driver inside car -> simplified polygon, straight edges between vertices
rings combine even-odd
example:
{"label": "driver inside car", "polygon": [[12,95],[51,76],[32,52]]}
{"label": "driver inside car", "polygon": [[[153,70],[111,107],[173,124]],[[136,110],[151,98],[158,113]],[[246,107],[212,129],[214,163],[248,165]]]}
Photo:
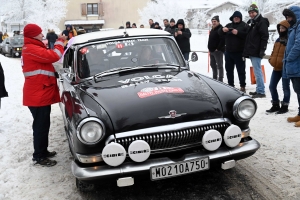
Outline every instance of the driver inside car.
{"label": "driver inside car", "polygon": [[152,50],[150,46],[144,46],[141,51],[140,57],[139,59],[139,63],[141,66],[144,65],[154,64],[161,63],[163,60],[161,56],[157,55],[157,53],[156,52]]}

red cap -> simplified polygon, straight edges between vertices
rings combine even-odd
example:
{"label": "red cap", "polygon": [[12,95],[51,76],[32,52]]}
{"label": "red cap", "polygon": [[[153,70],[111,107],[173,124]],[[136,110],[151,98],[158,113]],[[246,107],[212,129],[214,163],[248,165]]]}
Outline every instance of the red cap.
{"label": "red cap", "polygon": [[26,37],[32,38],[39,35],[41,32],[42,34],[42,30],[38,25],[34,24],[27,24],[24,28],[23,35]]}

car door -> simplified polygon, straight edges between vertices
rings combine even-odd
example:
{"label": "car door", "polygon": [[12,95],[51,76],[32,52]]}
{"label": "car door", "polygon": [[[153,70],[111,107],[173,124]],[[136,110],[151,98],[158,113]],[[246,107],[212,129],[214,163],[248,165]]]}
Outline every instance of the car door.
{"label": "car door", "polygon": [[72,49],[68,49],[64,56],[63,61],[63,68],[58,71],[59,75],[59,89],[61,100],[60,106],[63,116],[64,121],[67,128],[70,128],[71,123],[74,111],[73,108],[74,108],[75,90],[73,85],[72,84],[74,77],[74,62],[73,60],[74,56],[74,52]]}
{"label": "car door", "polygon": [[5,40],[6,40],[4,44],[4,48],[2,49],[4,54],[4,55],[8,53],[9,53],[9,52],[10,38],[6,38]]}

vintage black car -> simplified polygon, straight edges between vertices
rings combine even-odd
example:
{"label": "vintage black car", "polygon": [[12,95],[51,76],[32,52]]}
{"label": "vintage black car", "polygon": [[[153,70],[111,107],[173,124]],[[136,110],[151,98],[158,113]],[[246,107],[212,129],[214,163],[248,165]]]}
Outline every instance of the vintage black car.
{"label": "vintage black car", "polygon": [[0,48],[0,53],[4,55],[8,54],[12,57],[20,57],[22,53],[22,48],[24,43],[24,39],[23,35],[18,35],[16,36],[7,38],[1,43]]}
{"label": "vintage black car", "polygon": [[[260,144],[250,136],[249,122],[256,112],[257,107],[256,102],[245,93],[201,74],[189,70],[188,63],[184,59],[173,36],[163,30],[147,29],[114,30],[89,33],[74,37],[69,43],[63,59],[63,68],[58,70],[60,75],[59,82],[61,101],[60,106],[64,120],[66,133],[71,151],[74,157],[71,166],[72,172],[76,179],[77,187],[82,191],[92,190],[96,183],[104,183],[108,180],[116,181],[118,186],[129,186],[145,177],[153,181],[210,169],[214,165],[227,169],[234,167],[237,160],[251,156],[260,148]],[[197,56],[193,52],[192,59],[197,61]]]}

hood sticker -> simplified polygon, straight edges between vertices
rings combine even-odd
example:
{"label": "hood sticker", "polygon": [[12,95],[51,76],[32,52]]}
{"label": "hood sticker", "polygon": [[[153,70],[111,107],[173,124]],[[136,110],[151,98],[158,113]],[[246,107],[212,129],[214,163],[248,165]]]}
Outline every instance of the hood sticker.
{"label": "hood sticker", "polygon": [[175,76],[169,74],[165,76],[161,75],[145,76],[140,77],[136,77],[129,79],[121,80],[117,81],[125,85],[120,86],[123,88],[125,88],[138,85],[141,84],[148,83],[151,81],[149,80],[153,80],[159,82],[173,82],[182,81],[182,79],[180,79]]}
{"label": "hood sticker", "polygon": [[141,90],[141,91],[137,93],[140,98],[144,98],[160,94],[167,93],[184,93],[184,92],[181,88],[177,87],[147,87],[149,88],[145,88]]}

